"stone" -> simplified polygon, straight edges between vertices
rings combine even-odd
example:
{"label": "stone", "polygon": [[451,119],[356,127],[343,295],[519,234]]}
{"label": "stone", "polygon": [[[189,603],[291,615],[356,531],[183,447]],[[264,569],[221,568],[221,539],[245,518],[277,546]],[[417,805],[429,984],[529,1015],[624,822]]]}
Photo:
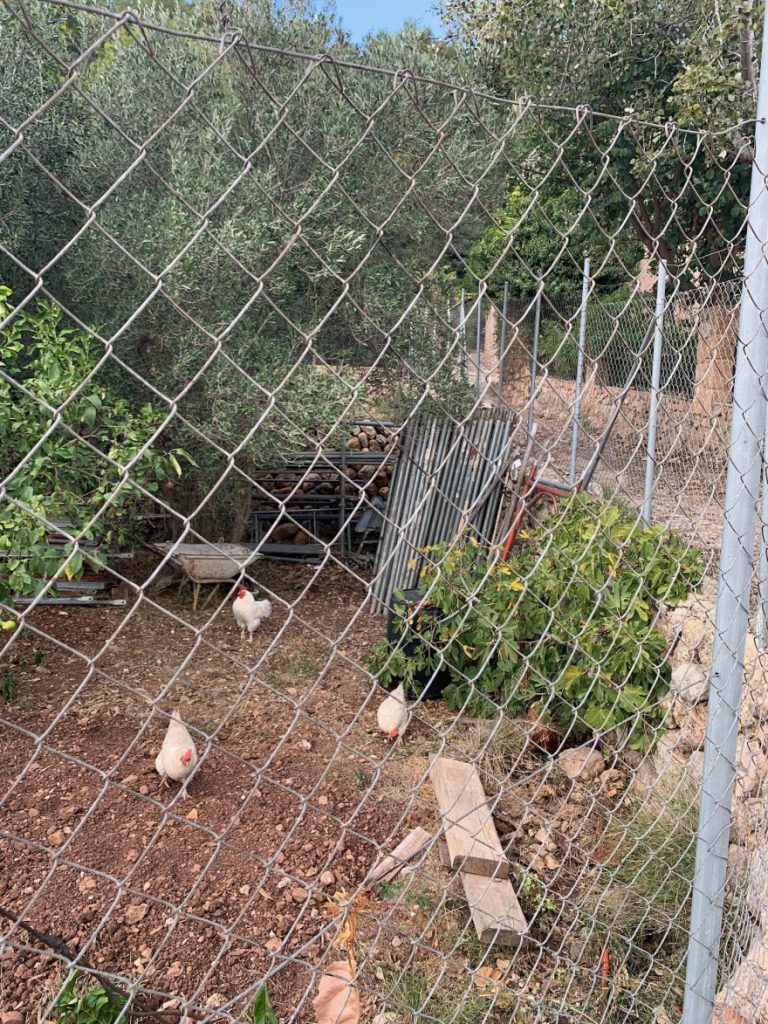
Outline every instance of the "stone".
{"label": "stone", "polygon": [[18,1011],[7,1011],[9,1012],[4,1012],[0,1018],[3,1024],[24,1024],[24,1017],[22,1013]]}
{"label": "stone", "polygon": [[335,882],[335,874],[329,870],[322,873],[319,880],[322,886],[332,886]]}
{"label": "stone", "polygon": [[695,660],[707,666],[711,663],[712,638],[714,632],[716,589],[715,582],[705,578],[701,593],[691,595],[681,604],[665,608],[659,618],[659,624],[673,649],[670,659],[672,667]]}
{"label": "stone", "polygon": [[143,920],[147,913],[149,908],[147,904],[130,905],[125,912],[125,920],[128,925],[133,925],[137,924]]}
{"label": "stone", "polygon": [[676,712],[676,720],[679,730],[677,737],[678,753],[686,754],[703,749],[707,718],[707,705],[699,705],[688,707],[682,704],[678,704]]}
{"label": "stone", "polygon": [[605,767],[602,755],[592,747],[586,746],[582,746],[564,751],[557,757],[557,767],[571,780],[583,782],[589,781],[597,777],[604,771]]}
{"label": "stone", "polygon": [[297,902],[302,902],[306,899],[308,894],[306,889],[297,885],[296,887],[291,888],[290,894],[292,899]]}
{"label": "stone", "polygon": [[686,747],[680,732],[670,730],[659,738],[652,754],[645,758],[634,774],[631,786],[632,795],[637,799],[647,801],[652,799],[661,803],[672,799],[676,796],[694,801],[700,785],[703,769],[703,751],[698,751],[686,756]]}
{"label": "stone", "polygon": [[738,783],[736,789],[737,796],[753,797],[757,796],[762,783],[768,776],[768,760],[760,744],[756,740],[747,738],[742,735],[738,738],[737,749],[737,763]]}
{"label": "stone", "polygon": [[694,705],[706,700],[708,695],[709,682],[708,675],[702,666],[693,662],[688,662],[677,665],[671,673],[670,694],[673,698],[682,700],[689,704]]}

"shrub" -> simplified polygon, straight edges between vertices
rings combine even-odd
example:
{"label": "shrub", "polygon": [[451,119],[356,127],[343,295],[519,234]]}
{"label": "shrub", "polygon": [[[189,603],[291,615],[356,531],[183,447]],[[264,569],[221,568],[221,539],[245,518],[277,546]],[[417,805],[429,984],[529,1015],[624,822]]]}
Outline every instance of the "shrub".
{"label": "shrub", "polygon": [[[396,642],[381,642],[374,651],[369,664],[385,685],[401,678],[413,690],[415,674],[447,669],[452,681],[444,692],[450,707],[486,717],[502,709],[513,715],[536,709],[543,718],[574,738],[624,725],[630,728],[633,747],[643,747],[663,723],[659,700],[668,690],[667,642],[655,623],[659,602],[678,603],[700,584],[704,569],[699,553],[688,549],[678,535],[660,526],[643,527],[627,509],[579,494],[562,506],[558,515],[539,525],[507,562],[501,562],[498,549],[486,550],[473,539],[463,546],[433,548],[425,553],[421,577],[426,598],[424,610],[400,615],[401,638]],[[409,656],[402,648],[412,642]]]}
{"label": "shrub", "polygon": [[[0,437],[0,475],[5,479],[8,498],[0,511],[0,600],[7,601],[13,594],[34,595],[45,580],[62,571],[70,577],[81,575],[84,556],[77,551],[64,567],[62,554],[47,543],[48,521],[68,520],[78,532],[98,516],[85,534],[86,538],[104,544],[125,538],[135,512],[147,493],[158,492],[163,482],[182,473],[182,463],[191,461],[184,449],[162,450],[153,438],[164,418],[149,402],[138,407],[115,393],[99,373],[99,352],[89,331],[66,325],[61,311],[54,303],[40,300],[32,311],[20,311],[0,333]],[[10,291],[0,285],[0,321],[11,315]]]}

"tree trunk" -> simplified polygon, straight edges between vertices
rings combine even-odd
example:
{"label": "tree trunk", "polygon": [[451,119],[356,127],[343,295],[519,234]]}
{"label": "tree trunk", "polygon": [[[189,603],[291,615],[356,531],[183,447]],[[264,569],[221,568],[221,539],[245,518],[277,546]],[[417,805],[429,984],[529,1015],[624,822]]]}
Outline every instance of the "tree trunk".
{"label": "tree trunk", "polygon": [[737,311],[719,302],[700,310],[697,328],[698,337],[695,382],[692,411],[712,419],[717,418],[730,406],[738,322]]}
{"label": "tree trunk", "polygon": [[250,488],[240,483],[234,488],[234,503],[230,536],[230,543],[240,543],[246,539],[248,532],[251,508],[251,501]]}

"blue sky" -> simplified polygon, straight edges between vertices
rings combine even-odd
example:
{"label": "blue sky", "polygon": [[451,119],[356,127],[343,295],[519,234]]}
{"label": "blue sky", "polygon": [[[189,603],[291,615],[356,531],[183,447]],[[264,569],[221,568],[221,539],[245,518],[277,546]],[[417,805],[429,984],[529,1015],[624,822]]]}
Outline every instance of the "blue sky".
{"label": "blue sky", "polygon": [[423,27],[431,27],[436,33],[440,26],[438,17],[432,9],[436,0],[377,0],[335,0],[335,5],[343,24],[355,41],[361,41],[369,31],[385,30],[394,31],[399,29],[404,21],[413,20]]}

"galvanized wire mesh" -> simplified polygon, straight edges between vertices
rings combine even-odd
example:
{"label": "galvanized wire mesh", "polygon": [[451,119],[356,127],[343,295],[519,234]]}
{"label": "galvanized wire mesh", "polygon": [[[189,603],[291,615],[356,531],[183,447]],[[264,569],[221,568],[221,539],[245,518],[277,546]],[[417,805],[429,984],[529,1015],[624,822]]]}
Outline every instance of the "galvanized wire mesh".
{"label": "galvanized wire mesh", "polygon": [[[424,73],[386,71],[261,43],[245,9],[224,34],[179,15],[172,25],[75,3],[3,3],[2,224],[2,380],[3,844],[1,993],[7,1020],[74,1020],[76,1000],[104,985],[117,1019],[265,1021],[264,986],[280,1020],[610,1022],[677,1020],[683,997],[726,470],[749,169],[741,158],[746,125],[712,135],[558,107],[500,100]],[[721,1020],[760,1020],[768,998],[765,964],[765,691],[761,653],[752,632],[730,651],[746,672],[736,748],[734,807],[716,1004]],[[436,763],[447,756],[475,767],[487,800],[478,810],[499,847],[526,922],[494,919],[477,933],[472,908],[492,884],[463,863],[442,867],[439,845],[452,834],[432,783]],[[543,508],[519,503],[540,480],[566,481],[574,422],[581,258],[569,228],[581,225],[595,243],[576,458],[583,494]],[[650,531],[641,523],[648,425],[648,360],[656,317],[646,276],[673,240]],[[192,732],[198,758],[180,787],[160,788],[154,762],[174,708]],[[683,173],[663,234],[632,229],[671,167]],[[397,877],[372,884],[369,871],[416,826],[429,837]],[[250,639],[241,637],[230,606],[240,583],[273,605]],[[385,690],[405,680],[409,715],[392,741],[376,720]],[[575,198],[573,225],[553,221],[543,196],[564,181]],[[315,1001],[342,970],[349,982],[343,1015]],[[532,226],[552,245],[536,267],[524,242]],[[513,224],[497,214],[513,185],[525,198]],[[618,143],[634,151],[639,184],[622,177]],[[173,589],[181,569],[196,585],[195,603]],[[391,619],[369,614],[372,593]],[[705,196],[693,181],[707,167]]]}

